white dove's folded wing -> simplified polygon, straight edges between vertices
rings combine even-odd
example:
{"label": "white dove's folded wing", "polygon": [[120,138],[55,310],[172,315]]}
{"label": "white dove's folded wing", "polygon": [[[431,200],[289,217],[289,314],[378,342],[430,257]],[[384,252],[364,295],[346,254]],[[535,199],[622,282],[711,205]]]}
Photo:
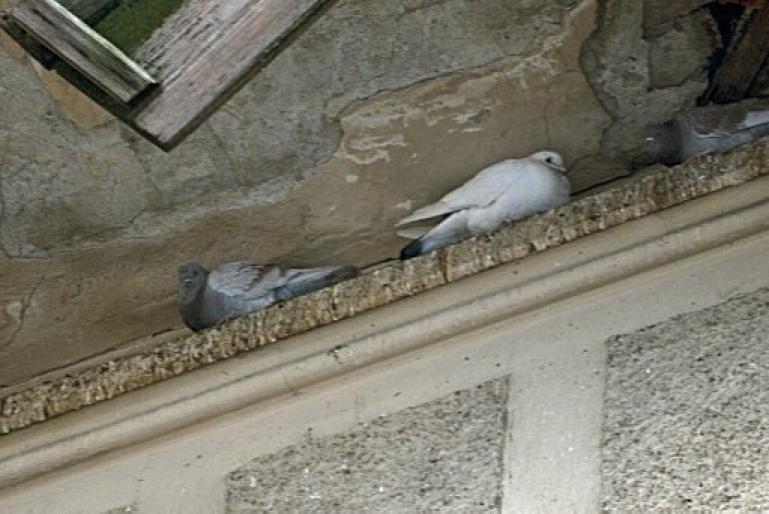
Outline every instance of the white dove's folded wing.
{"label": "white dove's folded wing", "polygon": [[418,239],[420,238],[430,231],[434,227],[418,227],[414,228],[411,228],[399,230],[395,233],[400,237],[407,239]]}
{"label": "white dove's folded wing", "polygon": [[486,206],[492,203],[513,184],[516,179],[516,171],[522,170],[527,165],[541,165],[526,159],[510,159],[485,168],[463,185],[447,194],[439,201],[431,205],[419,209],[407,217],[399,221],[396,226],[400,226],[412,222],[449,214],[463,209]]}
{"label": "white dove's folded wing", "polygon": [[452,213],[457,210],[457,208],[441,201],[440,201],[433,204],[420,208],[410,215],[400,220],[395,226],[400,226],[417,221],[424,220]]}
{"label": "white dove's folded wing", "polygon": [[213,290],[228,296],[246,299],[264,296],[271,290],[284,285],[286,281],[279,267],[272,265],[258,265],[241,262],[232,262],[220,266],[209,274],[208,281],[208,286]]}

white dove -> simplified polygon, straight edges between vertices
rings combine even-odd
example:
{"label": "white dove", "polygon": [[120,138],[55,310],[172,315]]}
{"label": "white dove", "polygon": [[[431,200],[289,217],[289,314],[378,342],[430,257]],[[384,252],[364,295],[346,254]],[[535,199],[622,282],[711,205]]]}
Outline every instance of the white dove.
{"label": "white dove", "polygon": [[442,222],[430,229],[403,230],[398,232],[399,236],[416,240],[401,250],[401,259],[407,259],[460,241],[467,238],[494,231],[508,221],[518,220],[567,204],[570,194],[570,187],[562,155],[552,151],[539,151],[525,158],[504,160],[480,171],[470,180],[435,203],[419,209],[409,216],[400,220],[396,226],[436,217],[443,217]]}

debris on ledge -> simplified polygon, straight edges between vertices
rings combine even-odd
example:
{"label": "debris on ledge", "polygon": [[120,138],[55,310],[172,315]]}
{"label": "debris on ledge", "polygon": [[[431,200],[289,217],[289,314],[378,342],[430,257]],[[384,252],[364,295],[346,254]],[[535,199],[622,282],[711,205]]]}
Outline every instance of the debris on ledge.
{"label": "debris on ledge", "polygon": [[495,233],[479,237],[406,261],[394,261],[364,273],[358,277],[235,320],[221,327],[163,343],[156,348],[132,355],[116,358],[97,366],[11,394],[0,400],[0,434],[5,434],[86,406],[95,404],[148,385],[355,315],[522,258],[534,253],[595,233],[728,187],[735,186],[769,173],[769,139],[743,146],[725,155],[699,157],[674,168],[655,167],[615,187],[577,200],[561,208],[507,226]]}

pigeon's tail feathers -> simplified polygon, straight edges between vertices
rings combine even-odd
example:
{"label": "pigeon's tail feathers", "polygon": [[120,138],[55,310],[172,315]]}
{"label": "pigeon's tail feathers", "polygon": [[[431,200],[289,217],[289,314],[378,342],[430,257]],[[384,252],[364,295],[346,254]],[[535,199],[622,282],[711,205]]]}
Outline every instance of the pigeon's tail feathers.
{"label": "pigeon's tail feathers", "polygon": [[346,280],[354,277],[359,274],[359,269],[354,266],[347,265],[345,266],[337,266],[329,268],[329,272],[327,278],[335,282]]}
{"label": "pigeon's tail feathers", "polygon": [[453,212],[457,209],[442,201],[440,201],[419,209],[410,215],[400,220],[395,226],[400,226],[417,221],[446,215]]}
{"label": "pigeon's tail feathers", "polygon": [[415,227],[417,228],[404,229],[397,231],[396,234],[400,237],[407,239],[415,240],[423,237],[426,233],[430,231],[432,227]]}
{"label": "pigeon's tail feathers", "polygon": [[320,268],[289,270],[290,276],[286,284],[275,290],[276,297],[280,300],[284,300],[309,293],[322,288],[330,286],[344,280],[357,276],[359,272],[357,268],[353,266],[333,266]]}

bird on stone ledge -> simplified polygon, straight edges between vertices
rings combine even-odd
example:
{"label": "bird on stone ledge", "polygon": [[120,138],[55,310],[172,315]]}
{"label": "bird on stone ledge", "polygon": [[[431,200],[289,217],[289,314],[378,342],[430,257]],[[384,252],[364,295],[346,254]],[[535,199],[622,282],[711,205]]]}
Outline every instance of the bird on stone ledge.
{"label": "bird on stone ledge", "polygon": [[712,105],[693,109],[679,113],[671,120],[662,124],[649,126],[642,131],[641,138],[633,162],[635,168],[658,162],[669,166],[679,164],[693,157],[700,155],[725,152],[735,147],[769,135],[769,101],[754,99],[732,104]]}
{"label": "bird on stone ledge", "polygon": [[554,151],[539,151],[525,158],[504,160],[480,171],[470,180],[435,203],[419,209],[409,216],[400,220],[396,226],[400,226],[418,221],[441,217],[441,221],[433,228],[404,230],[398,232],[399,236],[415,240],[401,250],[400,259],[407,259],[456,243],[467,238],[490,232],[500,228],[505,222],[518,220],[567,204],[570,196],[570,185],[562,156]]}
{"label": "bird on stone ledge", "polygon": [[359,270],[352,266],[334,266],[305,269],[290,269],[284,270],[275,265],[259,265],[242,262],[234,262],[221,265],[210,272],[197,262],[189,262],[178,267],[180,313],[185,324],[194,331],[199,331],[216,325],[233,318],[268,307],[278,301],[284,301],[334,284],[357,275]]}

